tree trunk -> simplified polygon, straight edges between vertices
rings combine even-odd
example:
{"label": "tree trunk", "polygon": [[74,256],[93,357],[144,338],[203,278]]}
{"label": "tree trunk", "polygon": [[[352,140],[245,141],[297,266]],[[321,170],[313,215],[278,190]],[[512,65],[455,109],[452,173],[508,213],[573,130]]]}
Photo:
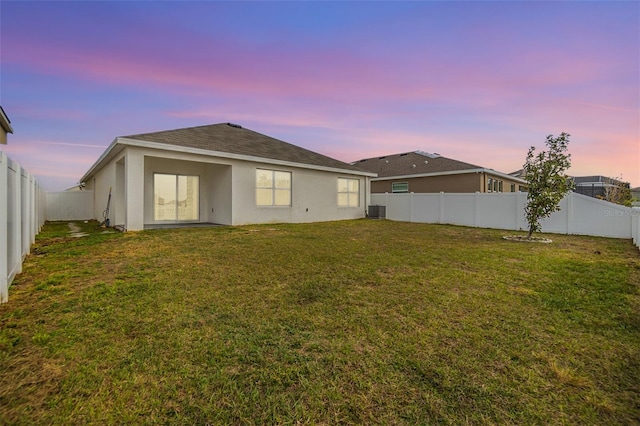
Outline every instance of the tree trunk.
{"label": "tree trunk", "polygon": [[532,235],[534,231],[534,230],[533,226],[530,226],[528,233],[527,239],[531,239]]}

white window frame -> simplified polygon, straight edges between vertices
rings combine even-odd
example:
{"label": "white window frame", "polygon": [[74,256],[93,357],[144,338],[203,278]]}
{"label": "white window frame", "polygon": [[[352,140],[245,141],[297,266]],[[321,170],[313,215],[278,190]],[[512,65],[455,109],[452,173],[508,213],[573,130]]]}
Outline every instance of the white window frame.
{"label": "white window frame", "polygon": [[[337,203],[338,207],[352,208],[360,206],[360,179],[348,178],[337,178]],[[356,183],[356,189],[354,192],[352,185],[350,185]],[[341,190],[346,187],[346,191]],[[346,198],[346,203],[342,200]]]}
{"label": "white window frame", "polygon": [[[257,207],[291,207],[292,203],[292,172],[279,170],[258,168],[256,169],[255,190],[255,201]],[[260,186],[258,179],[261,172],[266,174],[270,174],[270,184]],[[278,175],[282,176],[287,175],[288,177],[288,187],[280,186],[278,184],[279,180]],[[260,194],[266,195],[270,190],[270,203],[262,202]],[[288,194],[286,203],[281,201],[284,194]]]}

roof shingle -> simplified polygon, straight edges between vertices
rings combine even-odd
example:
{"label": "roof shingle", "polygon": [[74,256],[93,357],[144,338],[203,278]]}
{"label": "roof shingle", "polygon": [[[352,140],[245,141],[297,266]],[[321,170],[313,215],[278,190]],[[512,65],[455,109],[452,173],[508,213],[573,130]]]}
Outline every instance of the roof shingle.
{"label": "roof shingle", "polygon": [[362,172],[367,170],[355,166],[291,144],[230,123],[217,124],[124,136],[124,138],[200,149],[290,162],[332,168],[342,169]]}
{"label": "roof shingle", "polygon": [[482,167],[472,164],[440,156],[437,154],[430,154],[419,151],[406,153],[389,155],[364,159],[352,163],[363,169],[370,172],[377,173],[379,178],[410,175],[437,173],[468,170],[475,169],[482,169]]}

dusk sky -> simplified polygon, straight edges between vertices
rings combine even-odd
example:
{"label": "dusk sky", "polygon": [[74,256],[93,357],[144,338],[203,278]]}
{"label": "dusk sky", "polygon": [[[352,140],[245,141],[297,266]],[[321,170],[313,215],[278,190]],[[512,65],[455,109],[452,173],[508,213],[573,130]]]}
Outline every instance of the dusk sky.
{"label": "dusk sky", "polygon": [[607,1],[344,2],[22,2],[0,1],[0,101],[15,131],[0,148],[36,176],[45,190],[62,190],[75,184],[117,136],[225,122],[231,122],[346,162],[381,155],[421,150],[509,173],[522,167],[531,144],[542,150],[546,135],[570,132],[571,175],[606,175],[640,186],[640,3]]}

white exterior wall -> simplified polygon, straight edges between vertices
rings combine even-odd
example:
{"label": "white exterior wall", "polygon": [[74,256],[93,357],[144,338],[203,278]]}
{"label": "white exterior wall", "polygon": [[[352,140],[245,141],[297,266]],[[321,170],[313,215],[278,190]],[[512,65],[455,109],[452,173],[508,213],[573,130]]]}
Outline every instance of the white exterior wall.
{"label": "white exterior wall", "polygon": [[[106,208],[108,200],[109,189],[112,188],[112,191],[115,191],[116,175],[116,171],[115,162],[118,160],[114,160],[96,173],[90,180],[86,182],[86,189],[92,191],[93,195],[93,214],[92,219],[103,221],[103,213]],[[112,224],[116,224],[111,215],[115,210],[114,207],[116,203],[112,193],[112,198],[110,208],[110,216]],[[124,223],[124,218],[120,218],[120,222]]]}
{"label": "white exterior wall", "polygon": [[[300,223],[363,218],[365,214],[365,196],[368,186],[365,182],[366,177],[350,175],[346,173],[338,173],[291,167],[276,166],[262,163],[238,162],[232,167],[233,179],[233,225],[264,223]],[[291,207],[256,207],[255,177],[257,168],[292,172]],[[337,207],[337,181],[338,177],[349,178],[358,178],[360,182],[360,199],[358,207]]]}
{"label": "white exterior wall", "polygon": [[[393,220],[429,223],[441,223],[489,228],[513,230],[528,230],[528,225],[524,213],[527,197],[527,193],[518,192],[514,193],[436,194],[372,194],[372,204],[386,206],[386,218]],[[560,203],[561,210],[541,221],[542,232],[587,235],[620,238],[636,238],[636,246],[640,241],[638,228],[640,219],[640,209],[634,209],[575,193],[570,193]]]}
{"label": "white exterior wall", "polygon": [[[126,146],[119,155],[115,156],[87,182],[87,188],[94,191],[94,215],[97,220],[102,220],[110,187],[112,191],[110,215],[112,225],[122,225],[129,231],[142,230],[145,224],[154,224],[153,203],[153,185],[155,173],[163,173],[200,176],[199,198],[200,222],[206,222],[233,225],[286,222],[293,223],[351,219],[364,217],[368,198],[369,185],[368,178],[364,176],[303,168],[292,165],[274,165],[269,163],[131,146]],[[255,183],[257,168],[292,172],[292,207],[257,207]],[[360,206],[350,208],[337,206],[337,177],[356,178],[360,180]]]}

